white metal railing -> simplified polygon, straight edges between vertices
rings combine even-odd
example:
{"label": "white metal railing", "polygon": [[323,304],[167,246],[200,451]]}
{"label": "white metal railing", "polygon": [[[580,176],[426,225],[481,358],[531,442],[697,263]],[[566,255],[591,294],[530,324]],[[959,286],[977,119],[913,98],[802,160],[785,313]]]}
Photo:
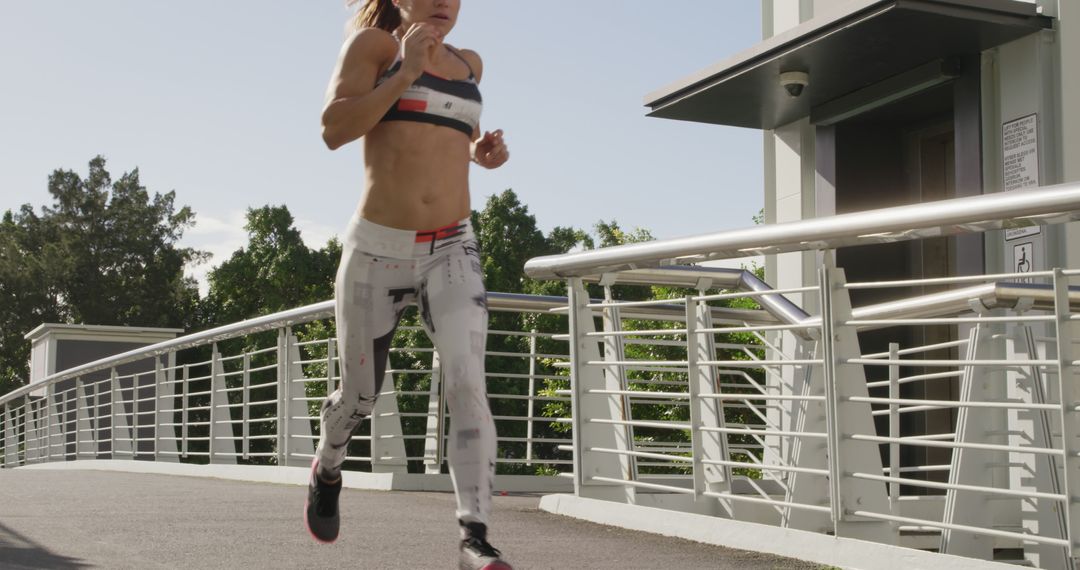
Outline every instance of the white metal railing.
{"label": "white metal railing", "polygon": [[[848,284],[829,248],[1075,220],[1080,212],[1080,185],[938,202],[760,228],[534,259],[525,268],[535,278],[568,278],[571,385],[563,393],[573,398],[574,491],[580,496],[722,516],[990,560],[1005,553],[1022,552],[1026,563],[1045,568],[1073,568],[1080,553],[1080,535],[1068,522],[1080,519],[1080,396],[1075,328],[1080,319],[1080,289],[1069,285],[1077,270]],[[662,265],[674,259],[695,260],[794,250],[822,251],[817,279],[806,286],[777,291],[739,281],[730,270]],[[767,312],[717,323],[715,304],[753,298]],[[684,287],[675,299],[638,294],[632,302],[613,299],[618,286]],[[657,306],[682,306],[683,314],[677,323],[626,316],[624,312]],[[852,293],[889,287],[897,290],[895,301],[853,308]],[[782,309],[781,294],[801,297],[814,314]],[[608,294],[601,304],[588,299],[586,282],[601,283]]]}
{"label": "white metal railing", "polygon": [[[309,463],[318,437],[318,406],[340,380],[335,338],[330,335],[334,302],[329,301],[177,338],[70,369],[0,397],[0,465],[7,468],[39,462],[105,458],[196,462],[301,465]],[[499,432],[500,472],[525,475],[571,463],[568,453],[557,448],[571,442],[569,435],[549,427],[563,420],[542,415],[544,404],[569,399],[544,393],[548,382],[562,378],[556,365],[566,357],[564,323],[553,330],[492,330],[487,353],[489,395]],[[438,356],[418,326],[402,326],[392,347],[384,388],[370,422],[355,436],[347,460],[351,467],[384,472],[422,471],[439,474],[445,456],[447,413],[441,390]],[[493,319],[509,314],[543,314],[566,303],[564,298],[490,293],[488,306]]]}

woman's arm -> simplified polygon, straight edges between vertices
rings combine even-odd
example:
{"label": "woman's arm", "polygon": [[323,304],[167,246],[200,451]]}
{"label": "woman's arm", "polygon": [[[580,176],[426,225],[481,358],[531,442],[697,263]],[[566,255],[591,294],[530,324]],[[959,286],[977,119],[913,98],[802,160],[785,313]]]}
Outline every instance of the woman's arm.
{"label": "woman's arm", "polygon": [[372,28],[360,30],[348,39],[342,49],[327,92],[327,101],[322,116],[322,135],[327,146],[333,150],[366,135],[404,92],[422,73],[430,60],[431,52],[440,42],[432,27],[426,24],[413,25],[404,38],[404,60],[401,70],[376,87],[378,75],[395,56],[399,48],[396,40],[387,32]]}
{"label": "woman's arm", "polygon": [[[503,139],[503,133],[501,129],[491,132],[483,132],[478,124],[473,133],[470,153],[472,161],[479,165],[489,169],[498,168],[509,159],[509,151]],[[468,61],[478,84],[483,74],[483,64],[479,55],[471,50],[461,50],[462,56]]]}

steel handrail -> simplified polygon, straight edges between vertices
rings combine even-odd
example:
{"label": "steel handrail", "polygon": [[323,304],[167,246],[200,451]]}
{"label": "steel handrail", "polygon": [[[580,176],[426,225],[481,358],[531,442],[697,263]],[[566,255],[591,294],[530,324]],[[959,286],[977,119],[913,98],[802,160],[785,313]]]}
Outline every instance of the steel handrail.
{"label": "steel handrail", "polygon": [[847,246],[894,242],[1007,228],[1057,224],[1080,219],[1080,182],[1034,189],[1004,192],[844,214],[835,216],[664,240],[626,245],[531,259],[525,265],[525,274],[537,279],[556,279],[585,276],[643,268],[655,268],[665,264],[680,264],[786,252],[831,249]]}
{"label": "steel handrail", "polygon": [[[0,396],[0,405],[25,396],[52,384],[87,374],[141,360],[251,334],[333,317],[335,300],[329,300],[225,325],[138,348],[57,372],[43,379]],[[527,311],[547,311],[553,308],[566,305],[566,298],[502,293],[488,293],[488,306],[494,309]]]}
{"label": "steel handrail", "polygon": [[[41,380],[14,390],[0,397],[0,405],[16,400],[52,384],[129,363],[251,334],[333,317],[335,300],[321,302],[225,325],[138,348],[57,372]],[[488,292],[487,301],[489,309],[504,311],[531,312],[548,312],[554,309],[567,307],[567,297]],[[623,314],[629,318],[685,318],[685,310],[681,305],[674,305],[632,309]],[[713,309],[714,318],[755,322],[773,322],[773,318],[763,311],[740,309],[727,309],[718,307]]]}

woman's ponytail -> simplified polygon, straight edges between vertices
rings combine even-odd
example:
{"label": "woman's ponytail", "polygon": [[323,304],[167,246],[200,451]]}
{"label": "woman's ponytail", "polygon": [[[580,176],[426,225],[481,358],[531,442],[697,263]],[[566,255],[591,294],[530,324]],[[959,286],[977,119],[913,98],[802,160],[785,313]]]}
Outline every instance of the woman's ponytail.
{"label": "woman's ponytail", "polygon": [[[366,0],[358,12],[354,21],[357,29],[368,27],[378,28],[388,32],[392,33],[400,27],[402,22],[399,10],[394,4],[392,0]],[[348,0],[347,4],[351,6],[362,0]]]}

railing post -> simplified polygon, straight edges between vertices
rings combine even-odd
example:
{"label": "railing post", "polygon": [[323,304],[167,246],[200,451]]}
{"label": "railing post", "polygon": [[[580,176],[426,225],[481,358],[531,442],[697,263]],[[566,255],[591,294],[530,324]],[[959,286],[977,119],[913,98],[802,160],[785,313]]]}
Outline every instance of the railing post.
{"label": "railing post", "polygon": [[[288,466],[291,448],[289,412],[290,376],[288,337],[292,336],[287,327],[278,329],[276,357],[277,361],[277,371],[276,442],[276,463],[280,466]],[[305,417],[310,412],[305,411]]]}
{"label": "railing post", "polygon": [[[94,447],[93,456],[96,458],[102,455],[104,442],[101,432],[102,428],[101,399],[100,393],[101,389],[101,381],[92,381],[93,393],[87,397],[89,406],[88,417],[92,424],[92,440]],[[84,381],[84,388],[88,385]]]}
{"label": "railing post", "polygon": [[[87,394],[87,387],[81,376],[75,379],[76,389],[76,460],[84,457],[95,458],[100,450],[98,441],[99,435],[95,427],[95,421],[90,411],[91,399]],[[87,436],[90,440],[83,440]]]}
{"label": "railing post", "polygon": [[123,414],[122,403],[118,413],[117,407],[120,400],[119,380],[116,369],[114,366],[110,371],[109,381],[110,397],[110,459],[118,459],[121,451],[121,434],[120,425]]}
{"label": "railing post", "polygon": [[53,397],[55,393],[55,383],[46,384],[44,399],[45,425],[46,437],[45,435],[44,456],[45,462],[51,462],[52,458],[53,433]]}
{"label": "railing post", "polygon": [[536,365],[537,357],[537,330],[534,328],[530,330],[529,339],[529,364],[528,395],[526,415],[527,419],[526,424],[527,431],[526,436],[526,465],[532,466],[534,429],[535,399],[536,395],[535,386]]}
{"label": "railing post", "polygon": [[428,407],[425,435],[424,461],[426,474],[440,474],[444,456],[444,451],[445,413],[446,407],[440,358],[437,349],[432,354],[431,374],[430,379]]}
{"label": "railing post", "polygon": [[109,384],[110,425],[109,429],[110,433],[110,459],[117,459],[118,455],[118,422],[119,415],[116,409],[119,396],[117,386],[118,382],[115,368],[110,369]]}
{"label": "railing post", "polygon": [[393,375],[389,366],[384,377],[382,392],[378,397],[372,411],[370,436],[371,464],[373,473],[407,473],[408,469],[397,391]]}
{"label": "railing post", "polygon": [[27,465],[38,461],[38,421],[37,414],[33,407],[33,401],[28,395],[24,397],[24,461]]}
{"label": "railing post", "polygon": [[[787,417],[783,428],[800,433],[829,433],[827,418],[826,391],[826,378],[821,365],[792,365],[790,375],[782,386],[782,392],[805,398],[815,397],[822,400],[809,400],[793,401],[784,408]],[[833,494],[830,490],[831,479],[808,473],[792,472],[786,476],[787,488],[786,501],[790,503],[820,506],[829,505]],[[788,464],[798,468],[824,470],[831,468],[829,449],[831,441],[818,438],[794,437],[784,449],[789,454],[786,458]],[[827,513],[787,507],[783,511],[781,525],[786,528],[819,532],[829,532],[834,530],[834,523]],[[824,341],[812,342],[792,338],[796,352],[790,359],[799,360],[824,360]],[[781,348],[774,348],[777,358],[789,358]],[[825,337],[821,331],[816,331],[820,336]]]}
{"label": "railing post", "polygon": [[1061,411],[1060,424],[1062,447],[1065,455],[1063,481],[1066,500],[1066,517],[1069,544],[1069,567],[1075,567],[1080,560],[1080,517],[1080,375],[1075,364],[1077,355],[1073,343],[1077,340],[1076,325],[1072,320],[1068,280],[1060,268],[1055,268],[1053,282],[1055,297],[1055,315],[1057,350],[1057,366]]}
{"label": "railing post", "polygon": [[4,468],[12,468],[18,466],[18,439],[15,420],[10,402],[4,404],[5,413],[4,424],[5,422],[4,435]]}
{"label": "railing post", "polygon": [[[993,465],[1007,463],[1008,453],[968,448],[957,448],[952,451],[948,484],[993,487]],[[947,493],[943,523],[970,526],[988,526],[993,519],[990,496],[980,491],[949,489]],[[1001,412],[985,408],[960,407],[957,416],[954,442],[958,444],[989,444],[995,427],[1003,424],[994,418]],[[994,539],[989,536],[949,529],[942,529],[940,552],[988,560],[993,560]],[[969,365],[962,367],[959,402],[978,402],[987,400],[987,372],[985,367]],[[970,362],[986,358],[991,349],[986,326],[978,323],[969,333],[966,361]]]}
{"label": "railing post", "polygon": [[327,378],[326,391],[327,395],[333,393],[337,388],[335,369],[335,363],[337,356],[337,346],[334,338],[328,336],[327,343],[327,355],[326,360]]}
{"label": "railing post", "polygon": [[[888,366],[889,382],[889,398],[894,401],[889,404],[889,437],[895,440],[900,437],[899,414],[899,405],[897,401],[900,397],[899,382],[900,373],[899,358],[899,343],[891,342],[888,346],[889,359],[892,363]],[[891,441],[889,445],[889,476],[900,478],[900,444],[896,441]],[[899,517],[899,509],[900,485],[896,483],[889,483],[891,514]]]}
{"label": "railing post", "polygon": [[68,444],[70,436],[72,422],[69,421],[69,416],[71,412],[71,391],[74,387],[74,381],[68,381],[64,384],[70,383],[72,388],[68,390],[64,390],[62,399],[57,403],[60,430],[58,446],[60,457],[60,461],[68,461]]}
{"label": "railing post", "polygon": [[231,409],[229,403],[224,365],[216,342],[212,346],[211,377],[210,418],[209,435],[210,439],[209,452],[209,462],[213,464],[236,464],[235,434],[233,429]]}
{"label": "railing post", "polygon": [[[164,425],[176,423],[176,413],[175,384],[173,380],[175,376],[175,367],[170,365],[170,372],[167,373],[161,361],[161,357],[155,357],[155,369],[154,373],[155,383],[155,418],[154,445],[155,461],[178,462],[179,458],[177,453],[176,432],[175,425]],[[164,409],[163,404],[168,404],[168,410]]]}
{"label": "railing post", "polygon": [[242,404],[241,408],[242,414],[242,446],[241,453],[244,460],[249,459],[250,417],[250,353],[245,351],[242,356]]}
{"label": "railing post", "polygon": [[283,394],[279,402],[279,423],[279,441],[283,440],[284,456],[280,458],[286,462],[278,464],[306,467],[311,463],[309,458],[315,454],[315,444],[312,435],[309,406],[306,400],[306,383],[300,380],[305,378],[303,369],[301,352],[298,340],[289,328],[285,328],[283,337],[279,337],[279,353],[283,350],[284,360],[279,362],[279,366],[284,367],[284,374],[279,367],[279,394]]}
{"label": "railing post", "polygon": [[[1008,489],[1064,494],[1061,465],[1064,459],[1052,455],[1016,453],[1010,455]],[[1057,439],[1054,435],[1057,411],[1041,410],[1036,411],[1008,410],[1007,434],[1009,446],[1025,447],[1053,448]],[[1067,539],[1067,509],[1057,502],[1048,503],[1045,499],[1020,500],[1019,509],[1020,524],[1025,532],[1044,537]],[[1042,366],[1032,365],[1023,370],[1007,370],[1007,399],[1014,401],[1026,401],[1040,405],[1050,403],[1054,399],[1047,396],[1048,384]],[[1022,322],[1010,332],[1006,355],[1008,359],[1022,365],[1024,361],[1047,360],[1046,350],[1041,350],[1031,325]],[[1069,547],[1049,544],[1026,544],[1024,548],[1024,558],[1035,566],[1042,568],[1064,568],[1069,557]],[[1044,332],[1044,336],[1053,336],[1053,332]]]}
{"label": "railing post", "polygon": [[[603,337],[603,357],[605,361],[622,362],[626,360],[625,345],[622,335],[608,335]],[[601,310],[603,331],[611,333],[623,331],[620,311],[619,307],[607,307]],[[625,366],[618,364],[605,366],[604,373],[608,379],[609,387],[613,378],[616,382],[619,390],[630,390],[630,383]],[[605,303],[614,303],[612,288],[616,281],[617,274],[604,274],[599,283],[603,286]],[[621,408],[619,418],[624,421],[633,421],[629,395],[622,395],[620,399]],[[611,427],[625,431],[624,437],[629,450],[636,450],[634,428],[631,424],[620,427],[615,425]],[[637,459],[633,456],[626,456],[633,479],[638,479]]]}
{"label": "railing post", "polygon": [[22,464],[29,464],[33,463],[35,456],[33,449],[34,416],[29,395],[23,396],[22,431],[22,455],[23,457]]}
{"label": "railing post", "polygon": [[622,390],[619,379],[604,374],[603,370],[587,363],[601,361],[598,341],[587,334],[595,331],[594,315],[589,305],[588,294],[580,277],[568,280],[569,306],[572,412],[575,493],[579,496],[634,504],[636,495],[633,486],[592,479],[598,477],[619,481],[631,481],[634,476],[631,462],[626,455],[590,452],[593,447],[629,451],[633,443],[626,440],[627,432],[624,425],[593,423],[593,419],[621,421],[622,417],[622,397],[615,395],[592,394],[592,390]]}
{"label": "railing post", "polygon": [[[704,492],[730,493],[732,489],[732,475],[730,466],[708,465],[701,461],[710,458],[723,461],[731,461],[726,434],[701,430],[702,427],[726,427],[723,405],[719,401],[707,397],[722,392],[716,388],[716,374],[713,366],[704,362],[717,359],[713,333],[699,333],[698,330],[712,328],[711,315],[707,303],[695,301],[693,294],[684,298],[687,333],[688,384],[690,398],[689,403],[695,501],[702,501]],[[705,512],[709,514],[721,514],[732,519],[735,515],[732,500],[706,498],[710,503]]]}
{"label": "railing post", "polygon": [[182,389],[181,407],[181,457],[186,459],[189,455],[189,442],[190,388],[190,364],[184,364],[182,369],[183,371],[183,377],[180,384]]}
{"label": "railing post", "polygon": [[35,457],[32,451],[31,442],[33,437],[32,432],[34,429],[34,416],[29,395],[25,395],[23,399],[22,430],[23,448],[23,456],[22,463],[23,465],[32,463]]}
{"label": "railing post", "polygon": [[828,444],[830,493],[835,535],[889,544],[897,543],[897,534],[891,523],[857,516],[858,511],[886,514],[890,512],[887,494],[882,483],[853,477],[854,473],[880,474],[884,471],[877,444],[850,439],[855,434],[875,436],[876,432],[869,404],[849,401],[851,397],[869,397],[862,365],[847,362],[861,356],[856,329],[846,322],[852,319],[852,309],[843,270],[836,267],[832,253],[825,253],[823,265],[819,271],[821,293]]}

